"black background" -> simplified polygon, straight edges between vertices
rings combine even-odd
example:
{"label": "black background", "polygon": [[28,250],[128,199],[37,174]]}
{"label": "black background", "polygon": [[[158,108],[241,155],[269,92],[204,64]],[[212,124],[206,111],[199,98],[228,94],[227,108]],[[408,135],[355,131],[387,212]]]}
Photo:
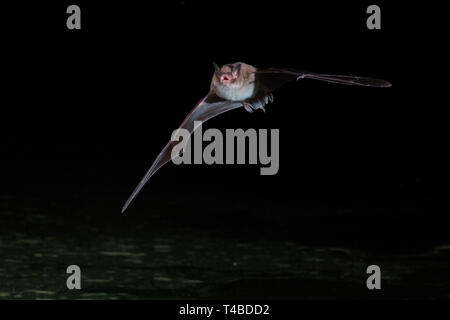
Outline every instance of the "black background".
{"label": "black background", "polygon": [[[216,233],[231,238],[277,241],[288,240],[315,245],[356,247],[371,252],[397,252],[420,253],[449,241],[448,224],[448,191],[447,119],[442,111],[445,102],[437,100],[441,84],[434,76],[440,55],[428,30],[431,9],[397,5],[383,1],[376,2],[382,9],[382,30],[366,29],[366,8],[373,2],[240,2],[236,1],[153,3],[75,1],[82,9],[82,29],[69,31],[65,26],[67,2],[56,4],[18,4],[2,9],[2,61],[0,85],[2,100],[1,193],[12,195],[13,200],[2,202],[4,210],[18,210],[31,202],[45,209],[51,219],[80,218],[81,224],[96,218],[105,227],[133,230],[133,226],[148,222],[148,214],[157,211],[150,223],[170,233],[172,228],[195,227],[202,234]],[[121,206],[176,128],[196,102],[208,92],[214,61],[220,65],[240,61],[259,67],[287,67],[325,73],[350,74],[380,78],[390,81],[394,86],[384,89],[344,86],[307,80],[289,84],[275,92],[275,102],[266,108],[267,113],[235,110],[209,121],[203,128],[280,128],[280,170],[276,176],[259,176],[259,165],[167,165],[154,176],[124,215],[120,214]],[[40,232],[55,232],[62,237],[71,226],[50,224]],[[15,228],[15,221],[5,220],[4,232]],[[25,232],[38,232],[29,225]]]}

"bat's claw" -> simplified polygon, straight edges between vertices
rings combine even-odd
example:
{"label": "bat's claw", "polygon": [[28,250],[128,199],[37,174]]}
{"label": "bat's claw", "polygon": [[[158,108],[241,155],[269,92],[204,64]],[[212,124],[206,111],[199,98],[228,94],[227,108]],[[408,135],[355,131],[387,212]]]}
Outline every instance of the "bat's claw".
{"label": "bat's claw", "polygon": [[252,109],[255,110],[261,109],[264,105],[264,103],[260,100],[255,100],[257,101],[250,103],[252,104],[249,104]]}
{"label": "bat's claw", "polygon": [[252,110],[253,106],[252,105],[245,102],[243,104],[244,109],[248,112],[251,113],[253,113],[253,108]]}
{"label": "bat's claw", "polygon": [[273,102],[274,98],[272,94],[268,93],[267,95],[256,97],[249,102],[245,102],[243,103],[245,110],[252,113],[254,110],[258,110],[260,109],[265,112],[265,107],[268,103]]}

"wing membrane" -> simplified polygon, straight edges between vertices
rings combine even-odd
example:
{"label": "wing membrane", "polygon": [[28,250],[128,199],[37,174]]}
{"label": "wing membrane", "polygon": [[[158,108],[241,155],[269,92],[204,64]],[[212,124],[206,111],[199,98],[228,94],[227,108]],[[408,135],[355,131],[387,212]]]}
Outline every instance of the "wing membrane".
{"label": "wing membrane", "polygon": [[352,75],[344,75],[322,74],[305,71],[299,71],[287,69],[281,69],[271,68],[258,71],[256,74],[258,79],[265,88],[270,92],[281,86],[287,82],[305,78],[346,85],[353,85],[373,87],[389,87],[392,85],[385,80],[367,77],[363,77]]}
{"label": "wing membrane", "polygon": [[[201,121],[205,122],[210,119],[225,112],[235,109],[242,106],[242,102],[235,102],[223,100],[219,98],[214,94],[210,93],[197,104],[186,117],[179,128],[186,129],[191,133],[195,131],[194,125],[194,121]],[[176,141],[169,141],[154,161],[150,168],[146,173],[124,205],[122,209],[122,213],[126,210],[132,201],[138,194],[153,174],[165,164],[171,160],[171,155],[173,147],[180,142]]]}

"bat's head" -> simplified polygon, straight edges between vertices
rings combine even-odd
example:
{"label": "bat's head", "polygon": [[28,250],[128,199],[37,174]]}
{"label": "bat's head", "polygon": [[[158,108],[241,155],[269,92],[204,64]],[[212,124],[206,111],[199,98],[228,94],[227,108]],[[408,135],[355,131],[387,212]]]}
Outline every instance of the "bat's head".
{"label": "bat's head", "polygon": [[242,63],[236,62],[238,63],[224,65],[220,68],[216,63],[213,63],[215,68],[214,80],[215,84],[220,84],[224,86],[234,87],[236,86],[240,86],[241,84],[239,80],[241,75]]}

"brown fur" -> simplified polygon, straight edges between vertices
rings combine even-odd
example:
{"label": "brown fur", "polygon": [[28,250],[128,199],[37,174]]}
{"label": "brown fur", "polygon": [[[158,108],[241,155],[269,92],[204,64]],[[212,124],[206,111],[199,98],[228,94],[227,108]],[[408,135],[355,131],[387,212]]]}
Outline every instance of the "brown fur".
{"label": "brown fur", "polygon": [[[257,69],[249,64],[241,63],[241,68],[239,76],[235,80],[234,82],[230,84],[234,87],[241,87],[246,84],[250,82],[254,81],[255,77],[254,74]],[[237,61],[236,63],[223,65],[218,73],[217,72],[213,75],[211,83],[211,89],[214,89],[216,86],[221,85],[220,80],[220,75],[225,74],[232,76],[232,67],[238,63]]]}
{"label": "brown fur", "polygon": [[[211,85],[211,92],[213,92],[222,98],[233,101],[244,100],[253,96],[255,84],[254,85],[256,68],[250,65],[243,63],[235,63],[222,66],[219,71],[215,72],[212,78]],[[220,79],[222,75],[226,75],[229,79],[233,79],[228,83],[222,83]],[[233,67],[240,64],[240,70],[237,74],[233,72]]]}

